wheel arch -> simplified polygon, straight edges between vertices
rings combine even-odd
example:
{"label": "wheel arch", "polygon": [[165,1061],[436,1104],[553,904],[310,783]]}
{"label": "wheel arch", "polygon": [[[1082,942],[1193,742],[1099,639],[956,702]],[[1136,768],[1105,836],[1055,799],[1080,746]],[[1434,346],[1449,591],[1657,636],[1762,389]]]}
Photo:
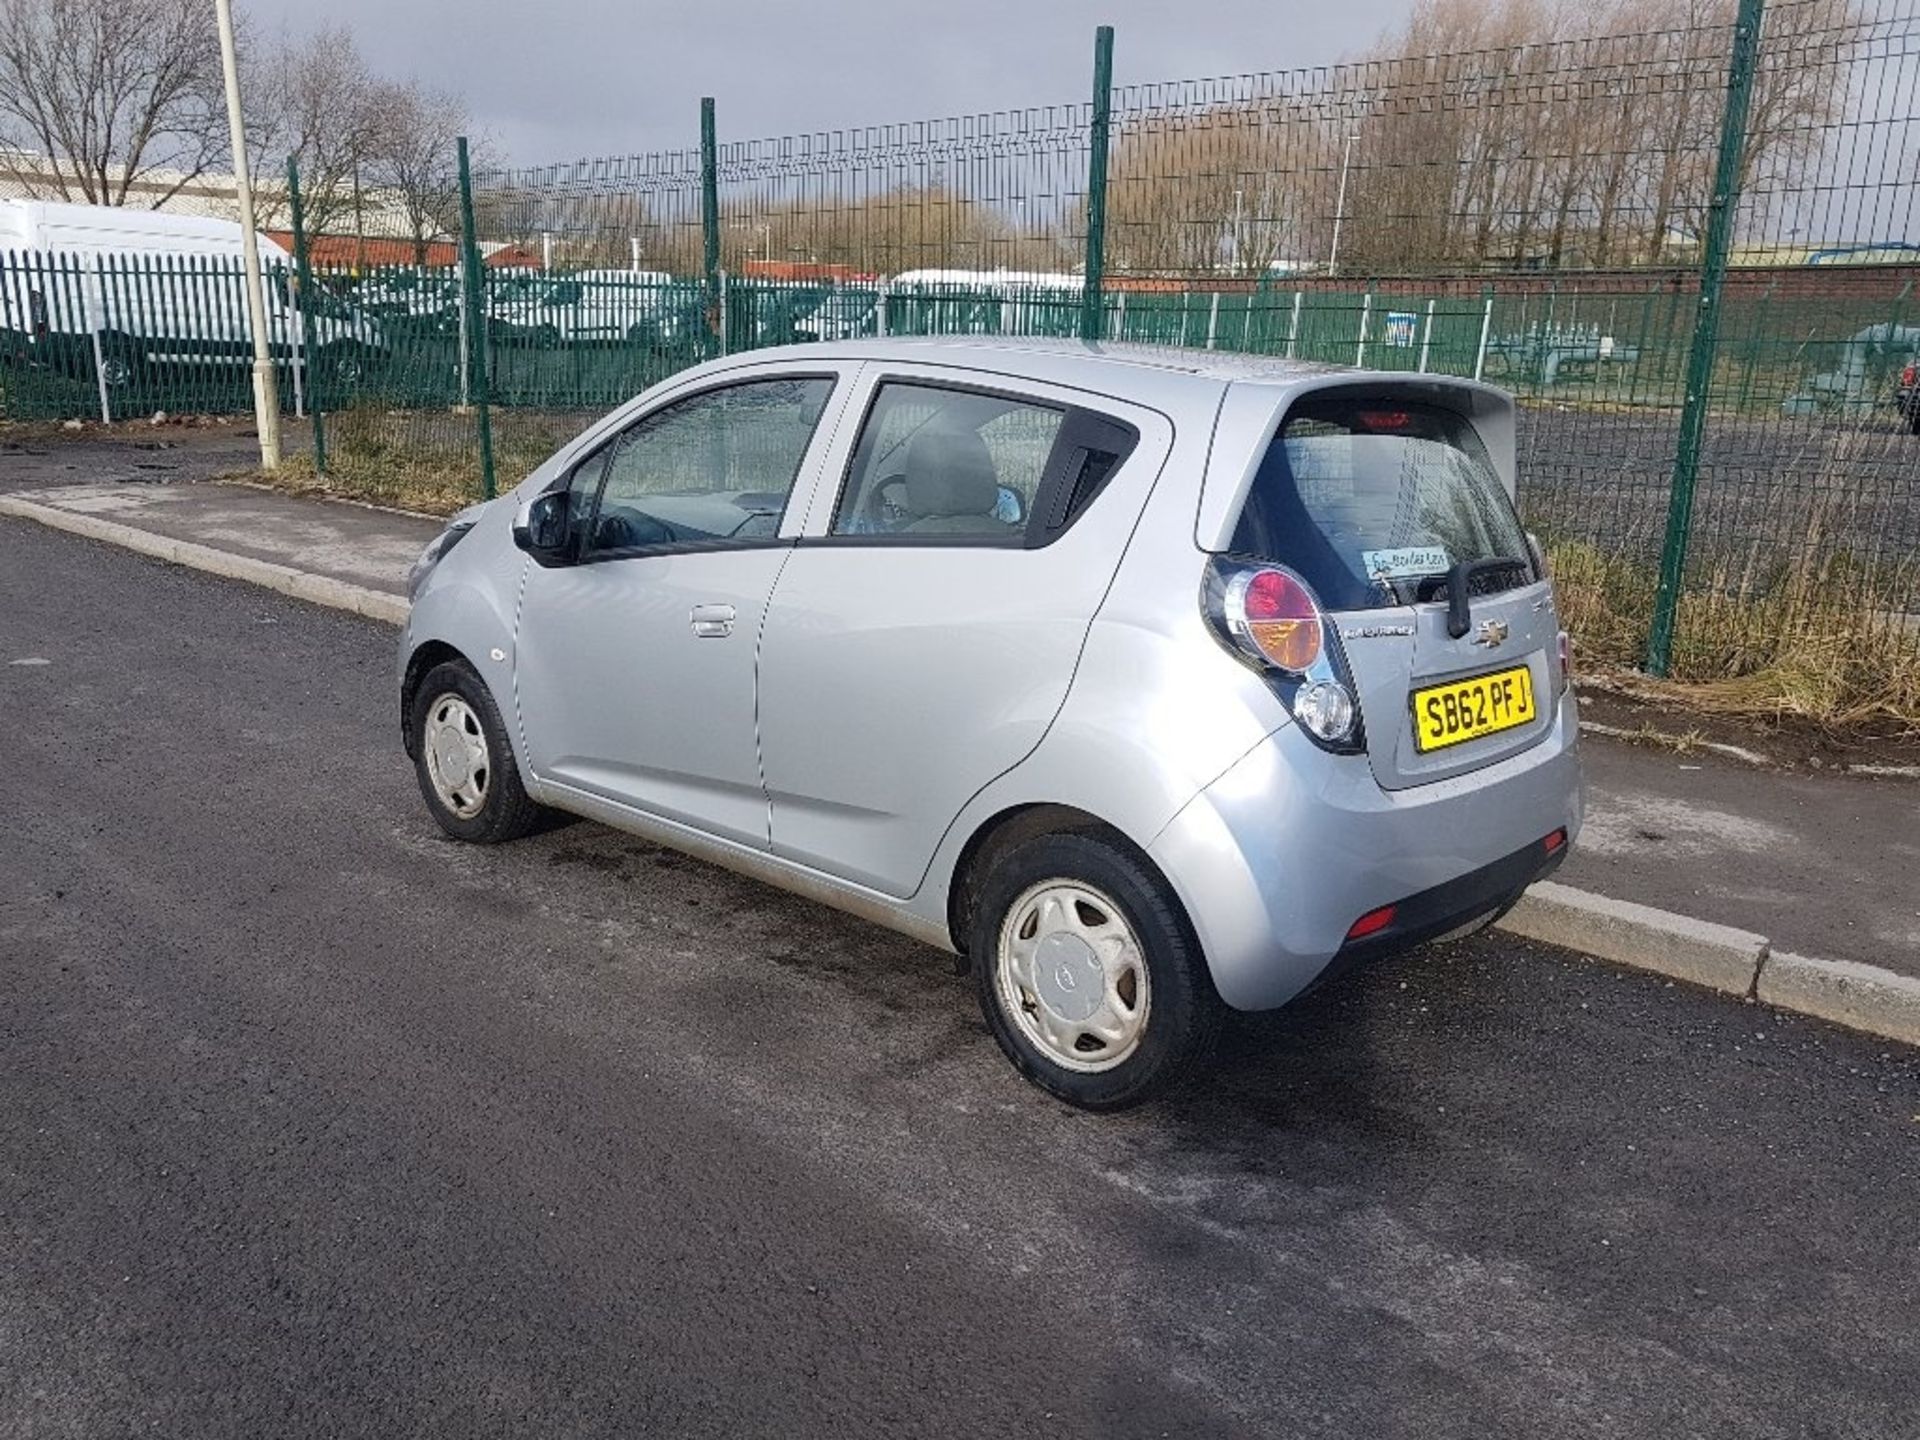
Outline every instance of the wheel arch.
{"label": "wheel arch", "polygon": [[412,721],[413,710],[420,688],[427,674],[441,664],[457,660],[473,668],[471,659],[454,646],[443,640],[429,639],[415,647],[409,655],[403,674],[400,697],[401,723],[405,751],[410,759],[417,756],[417,738]]}
{"label": "wheel arch", "polygon": [[1089,811],[1073,805],[1054,802],[1030,802],[1004,807],[978,825],[959,851],[946,892],[946,922],[954,949],[963,970],[970,965],[969,939],[981,885],[999,858],[1030,840],[1053,834],[1088,834],[1116,847],[1161,883],[1168,901],[1191,936],[1195,934],[1179,892],[1144,848],[1114,824]]}

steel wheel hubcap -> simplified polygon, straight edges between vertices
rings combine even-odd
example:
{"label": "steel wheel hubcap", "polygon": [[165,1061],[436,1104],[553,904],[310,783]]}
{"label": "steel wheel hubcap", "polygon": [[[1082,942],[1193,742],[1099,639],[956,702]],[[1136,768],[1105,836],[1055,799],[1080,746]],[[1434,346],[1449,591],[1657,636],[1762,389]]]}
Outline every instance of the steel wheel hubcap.
{"label": "steel wheel hubcap", "polygon": [[1003,1009],[1025,1037],[1053,1063],[1082,1073],[1113,1069],[1132,1055],[1145,1035],[1150,1001],[1148,972],[1140,943],[1114,901],[1092,887],[1066,879],[1051,879],[1027,889],[1010,908],[1000,930],[996,961],[996,980]]}
{"label": "steel wheel hubcap", "polygon": [[449,693],[438,697],[429,708],[422,742],[431,784],[438,799],[458,818],[470,818],[484,806],[491,774],[490,758],[485,733],[475,710],[457,694]]}

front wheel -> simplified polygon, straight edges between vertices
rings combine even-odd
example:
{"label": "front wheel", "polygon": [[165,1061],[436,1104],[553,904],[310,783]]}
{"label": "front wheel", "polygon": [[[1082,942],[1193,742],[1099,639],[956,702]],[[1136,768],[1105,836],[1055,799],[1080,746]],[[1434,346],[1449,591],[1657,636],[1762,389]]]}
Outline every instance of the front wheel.
{"label": "front wheel", "polygon": [[1224,1010],[1189,926],[1164,880],[1128,851],[1092,833],[1047,835],[1019,846],[994,865],[981,889],[969,942],[979,1002],[990,1030],[1014,1066],[1040,1088],[1081,1109],[1107,1111],[1137,1105],[1198,1067],[1211,1051]]}
{"label": "front wheel", "polygon": [[542,810],[525,792],[502,718],[489,690],[468,664],[451,660],[430,670],[416,693],[410,719],[417,779],[431,815],[448,836],[473,843],[492,844],[518,838],[535,828]]}

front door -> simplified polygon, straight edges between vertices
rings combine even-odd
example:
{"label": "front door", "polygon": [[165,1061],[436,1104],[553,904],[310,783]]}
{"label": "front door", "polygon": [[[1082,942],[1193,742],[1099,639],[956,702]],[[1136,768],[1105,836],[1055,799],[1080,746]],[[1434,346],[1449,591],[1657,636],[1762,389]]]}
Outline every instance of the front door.
{"label": "front door", "polygon": [[569,476],[569,517],[577,532],[575,563],[546,567],[529,562],[516,640],[516,688],[530,765],[537,778],[622,803],[735,841],[766,846],[769,810],[760,777],[755,726],[755,652],[768,595],[791,549],[780,528],[836,380],[830,375],[788,375],[713,386],[647,413],[578,463]]}

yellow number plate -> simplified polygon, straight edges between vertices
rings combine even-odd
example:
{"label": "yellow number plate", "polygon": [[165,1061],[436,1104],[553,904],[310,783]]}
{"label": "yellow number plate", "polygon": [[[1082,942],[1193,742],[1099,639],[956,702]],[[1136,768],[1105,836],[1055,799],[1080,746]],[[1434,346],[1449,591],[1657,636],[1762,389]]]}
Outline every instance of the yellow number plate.
{"label": "yellow number plate", "polygon": [[1413,691],[1412,702],[1417,751],[1425,753],[1524,725],[1536,717],[1529,667],[1522,666],[1464,680]]}

